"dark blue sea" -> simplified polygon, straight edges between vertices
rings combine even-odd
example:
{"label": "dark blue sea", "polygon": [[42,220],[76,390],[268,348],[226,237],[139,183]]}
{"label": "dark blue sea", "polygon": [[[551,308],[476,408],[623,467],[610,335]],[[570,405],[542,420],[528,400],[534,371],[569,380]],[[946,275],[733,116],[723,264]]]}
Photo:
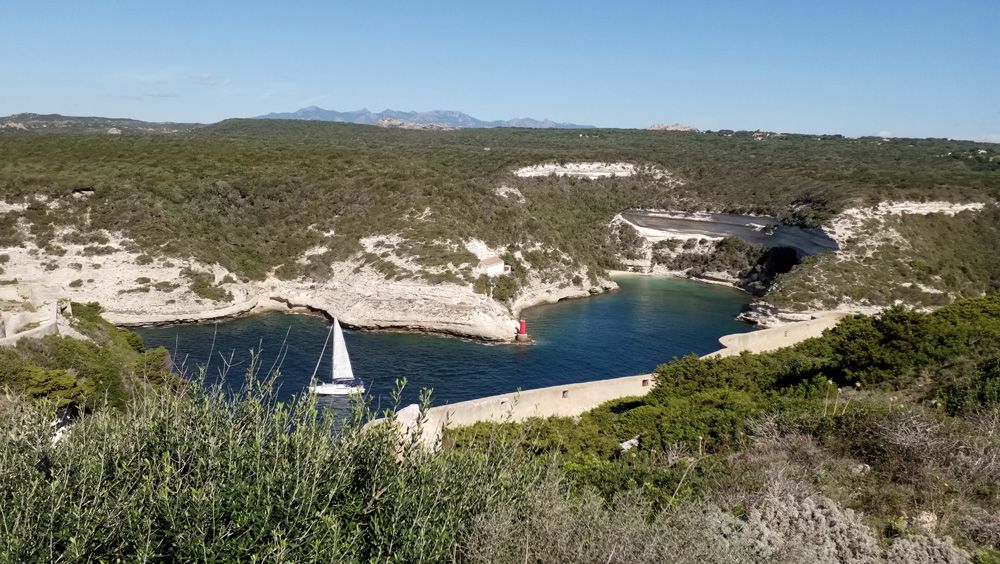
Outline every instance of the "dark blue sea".
{"label": "dark blue sea", "polygon": [[[531,345],[487,344],[454,338],[414,334],[356,331],[344,331],[355,374],[366,382],[374,407],[389,407],[392,402],[389,394],[398,378],[408,379],[401,404],[414,403],[421,388],[431,389],[435,406],[512,391],[644,373],[678,355],[707,353],[719,348],[717,339],[724,334],[749,331],[751,326],[733,319],[750,302],[747,294],[733,289],[683,280],[643,277],[619,277],[620,291],[589,298],[570,300],[528,309],[523,314],[534,341]],[[260,352],[260,378],[273,366],[280,369],[279,397],[286,400],[304,391],[314,370],[330,326],[325,319],[316,316],[270,313],[215,324],[142,328],[138,330],[148,346],[167,346],[177,366],[185,366],[189,375],[196,374],[198,365],[207,366],[207,379],[237,388],[244,383],[252,349]],[[317,372],[324,377],[330,373],[329,348]]]}

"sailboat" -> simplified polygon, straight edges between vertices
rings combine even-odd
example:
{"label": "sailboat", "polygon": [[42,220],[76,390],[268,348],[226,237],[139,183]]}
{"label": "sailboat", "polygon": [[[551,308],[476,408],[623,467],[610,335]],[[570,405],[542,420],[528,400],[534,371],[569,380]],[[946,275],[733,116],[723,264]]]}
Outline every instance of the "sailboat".
{"label": "sailboat", "polygon": [[[365,388],[362,381],[354,376],[341,327],[338,320],[334,319],[331,331],[333,338],[331,383],[316,382],[314,370],[312,383],[309,387],[309,391],[318,395],[337,395],[364,394]],[[324,350],[329,339],[329,335],[327,340],[324,344]]]}

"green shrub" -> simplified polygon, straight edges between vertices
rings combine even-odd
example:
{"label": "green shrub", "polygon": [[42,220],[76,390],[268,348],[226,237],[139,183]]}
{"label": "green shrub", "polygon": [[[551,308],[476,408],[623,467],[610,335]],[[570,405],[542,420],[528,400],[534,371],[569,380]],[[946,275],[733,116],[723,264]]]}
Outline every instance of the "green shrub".
{"label": "green shrub", "polygon": [[157,291],[166,292],[170,292],[180,287],[180,285],[176,283],[169,281],[160,281],[153,284],[153,289],[154,287]]}
{"label": "green shrub", "polygon": [[66,370],[60,369],[52,369],[48,370],[35,366],[24,366],[16,377],[8,383],[31,398],[51,400],[58,407],[64,407],[71,404],[82,406],[95,391],[95,383],[85,378],[78,378]]}
{"label": "green shrub", "polygon": [[984,409],[1000,407],[1000,358],[993,358],[981,363],[972,377],[964,381],[951,384],[943,388],[939,397],[942,406],[946,413],[953,415],[971,414]]}
{"label": "green shrub", "polygon": [[490,278],[484,274],[476,278],[473,284],[473,288],[474,292],[485,295],[489,294],[490,288]]}
{"label": "green shrub", "polygon": [[[87,304],[73,303],[74,327],[92,340],[88,341],[53,335],[49,335],[39,339],[23,339],[14,347],[0,347],[0,390],[6,388],[37,400],[52,401],[59,405],[71,405],[86,410],[94,410],[109,407],[123,408],[128,400],[144,389],[148,380],[164,383],[175,382],[174,378],[166,374],[170,369],[169,363],[162,362],[166,350],[145,351],[141,337],[133,332],[112,326],[100,317],[100,306],[95,303]],[[162,359],[158,364],[149,360],[155,358]]]}
{"label": "green shrub", "polygon": [[491,294],[494,299],[503,303],[511,301],[517,294],[520,288],[518,284],[513,277],[504,275],[505,276],[496,276],[490,279],[491,285]]}
{"label": "green shrub", "polygon": [[[636,257],[639,241],[630,229],[609,230],[608,223],[620,211],[633,207],[694,211],[717,209],[737,213],[769,214],[800,225],[816,225],[849,206],[889,199],[994,201],[997,188],[994,154],[979,154],[982,144],[948,140],[901,140],[887,144],[879,140],[787,135],[756,143],[751,136],[713,133],[670,135],[634,130],[601,130],[583,138],[570,131],[530,131],[498,128],[421,134],[327,123],[233,120],[171,135],[136,135],[111,140],[105,135],[73,133],[0,137],[0,150],[9,165],[0,172],[0,188],[9,202],[29,202],[29,209],[0,217],[0,247],[23,244],[17,221],[28,221],[39,244],[55,239],[56,228],[71,228],[65,238],[85,244],[88,253],[111,251],[103,230],[121,232],[137,242],[140,265],[152,260],[148,255],[193,257],[207,264],[219,263],[241,278],[261,279],[279,265],[292,265],[309,248],[322,244],[331,249],[323,261],[344,260],[360,251],[360,238],[377,233],[398,233],[412,243],[415,257],[425,268],[472,260],[449,244],[475,237],[492,246],[523,244],[522,251],[539,243],[544,249],[525,259],[554,275],[586,269],[592,281],[608,269],[619,268],[618,255]],[[784,276],[771,300],[797,306],[837,299],[851,288],[874,303],[890,304],[895,294],[929,303],[946,299],[937,294],[903,290],[902,282],[935,272],[943,289],[958,296],[980,295],[1000,278],[1000,259],[994,251],[998,208],[990,206],[978,213],[903,217],[889,226],[902,234],[912,248],[883,248],[871,263],[816,259]],[[665,168],[685,182],[682,191],[647,174],[592,181],[561,177],[515,178],[509,172],[525,164],[592,160],[632,162]],[[514,205],[491,190],[502,183],[520,190],[530,205]],[[62,207],[57,215],[32,197],[43,193],[59,200]],[[70,196],[79,186],[92,186],[95,192],[85,199]],[[285,266],[280,275],[295,278],[294,266]],[[568,265],[551,248],[572,256]],[[128,167],[100,166],[108,162],[128,162]],[[415,219],[425,208],[433,211],[427,218]],[[481,151],[491,145],[504,151]]]}
{"label": "green shrub", "polygon": [[189,278],[190,282],[189,288],[196,295],[205,299],[216,301],[230,301],[234,298],[230,291],[215,285],[211,274],[203,272],[196,272],[188,270],[183,273]]}
{"label": "green shrub", "polygon": [[465,452],[450,450],[435,454],[399,437],[388,424],[362,430],[362,416],[345,422],[332,411],[317,407],[314,396],[304,395],[294,406],[277,403],[266,386],[253,385],[236,399],[228,399],[218,390],[205,390],[195,382],[175,392],[159,387],[140,397],[128,412],[105,411],[82,418],[57,445],[51,445],[47,412],[28,415],[0,409],[0,475],[5,476],[0,499],[6,511],[0,512],[0,560],[7,562],[50,561],[240,561],[339,562],[366,561],[433,562],[453,559],[475,517],[524,504],[542,478],[545,467],[500,444]]}

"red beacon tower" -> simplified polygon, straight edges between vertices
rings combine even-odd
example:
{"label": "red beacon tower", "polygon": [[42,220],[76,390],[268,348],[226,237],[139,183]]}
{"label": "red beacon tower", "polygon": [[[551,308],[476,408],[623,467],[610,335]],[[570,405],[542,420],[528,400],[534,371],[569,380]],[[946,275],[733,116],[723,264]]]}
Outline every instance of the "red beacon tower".
{"label": "red beacon tower", "polygon": [[531,337],[527,334],[526,327],[526,321],[522,318],[519,322],[519,327],[518,332],[515,338],[516,342],[527,342],[531,341]]}

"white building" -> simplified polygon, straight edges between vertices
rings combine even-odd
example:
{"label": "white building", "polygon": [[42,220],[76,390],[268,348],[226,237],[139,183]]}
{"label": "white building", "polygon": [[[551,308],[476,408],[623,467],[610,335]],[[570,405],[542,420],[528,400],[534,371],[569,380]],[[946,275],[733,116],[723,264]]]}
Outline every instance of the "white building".
{"label": "white building", "polygon": [[505,264],[501,258],[497,256],[490,256],[481,260],[478,266],[478,271],[481,273],[491,277],[502,275],[510,272],[510,266]]}

